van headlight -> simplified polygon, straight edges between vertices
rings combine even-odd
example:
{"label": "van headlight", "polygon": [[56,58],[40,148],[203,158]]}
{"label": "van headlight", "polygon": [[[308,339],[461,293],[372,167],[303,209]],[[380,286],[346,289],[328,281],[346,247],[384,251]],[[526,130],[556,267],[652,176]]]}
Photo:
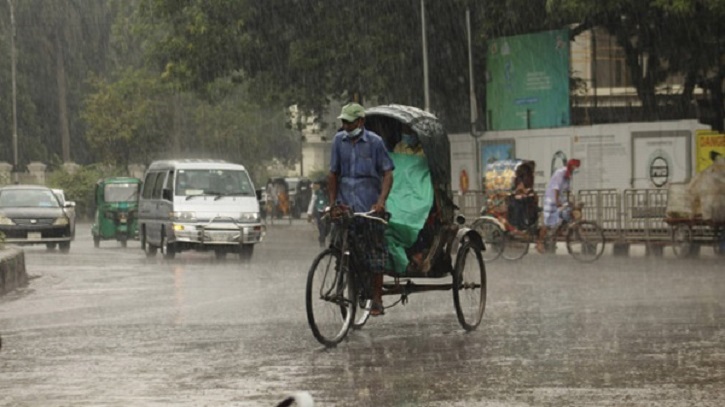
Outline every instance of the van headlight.
{"label": "van headlight", "polygon": [[258,220],[259,218],[259,213],[257,212],[243,212],[240,214],[240,218],[239,218],[241,222],[253,222]]}
{"label": "van headlight", "polygon": [[179,211],[177,212],[172,212],[172,219],[178,221],[185,221],[189,222],[194,221],[196,220],[196,216],[195,212],[185,211]]}
{"label": "van headlight", "polygon": [[3,215],[0,215],[0,225],[15,225],[15,223],[9,218]]}
{"label": "van headlight", "polygon": [[68,218],[66,217],[57,217],[53,224],[55,226],[65,226],[69,224]]}

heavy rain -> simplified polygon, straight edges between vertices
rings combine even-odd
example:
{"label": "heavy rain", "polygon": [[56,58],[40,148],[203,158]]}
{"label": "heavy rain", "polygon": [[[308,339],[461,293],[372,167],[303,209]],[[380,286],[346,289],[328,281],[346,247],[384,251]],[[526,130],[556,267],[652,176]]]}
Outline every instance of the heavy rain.
{"label": "heavy rain", "polygon": [[725,101],[725,3],[719,1],[655,0],[649,2],[408,0],[355,2],[298,0],[0,0],[0,405],[15,406],[342,406],[725,406]]}

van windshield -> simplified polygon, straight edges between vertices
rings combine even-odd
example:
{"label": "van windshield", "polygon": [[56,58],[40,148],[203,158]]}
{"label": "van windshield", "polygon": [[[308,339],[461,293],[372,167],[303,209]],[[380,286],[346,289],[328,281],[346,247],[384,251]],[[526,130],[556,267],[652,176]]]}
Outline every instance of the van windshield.
{"label": "van windshield", "polygon": [[175,196],[211,195],[220,196],[254,196],[256,195],[249,177],[246,171],[240,170],[178,170],[176,174],[175,187]]}

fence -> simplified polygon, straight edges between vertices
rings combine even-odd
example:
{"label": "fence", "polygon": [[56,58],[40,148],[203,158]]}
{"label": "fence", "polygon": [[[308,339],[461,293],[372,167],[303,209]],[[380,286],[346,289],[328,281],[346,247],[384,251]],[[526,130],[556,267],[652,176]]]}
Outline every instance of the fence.
{"label": "fence", "polygon": [[[583,218],[597,222],[602,228],[608,241],[618,242],[640,243],[670,241],[671,237],[670,227],[664,221],[667,204],[667,189],[628,189],[621,192],[615,189],[601,189],[599,190],[581,190],[577,192],[577,200],[583,204]],[[485,194],[477,190],[464,194],[455,195],[454,202],[459,206],[460,210],[471,222],[478,217],[485,202]],[[543,192],[539,191],[539,197],[543,197]]]}

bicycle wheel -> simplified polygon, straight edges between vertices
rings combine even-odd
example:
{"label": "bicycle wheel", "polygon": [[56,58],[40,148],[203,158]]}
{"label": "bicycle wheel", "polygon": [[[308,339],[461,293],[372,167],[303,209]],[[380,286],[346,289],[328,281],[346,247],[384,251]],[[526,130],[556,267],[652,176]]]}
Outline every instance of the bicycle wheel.
{"label": "bicycle wheel", "polygon": [[345,338],[354,320],[356,307],[355,302],[356,297],[352,275],[347,269],[341,270],[341,255],[337,250],[326,249],[315,258],[308,274],[306,290],[306,307],[308,322],[314,336],[319,342],[328,347],[334,346]]}
{"label": "bicycle wheel", "polygon": [[576,259],[583,262],[591,262],[597,260],[602,254],[604,250],[605,240],[604,234],[601,228],[595,222],[587,221],[580,221],[569,226],[566,237],[566,244],[568,252]]}
{"label": "bicycle wheel", "polygon": [[520,259],[527,254],[530,246],[531,238],[528,234],[524,235],[516,235],[508,232],[504,237],[504,245],[502,255],[504,259],[512,261]]}
{"label": "bicycle wheel", "polygon": [[456,264],[453,274],[453,298],[457,316],[459,322],[464,329],[468,331],[475,330],[481,321],[485,310],[486,298],[486,276],[485,267],[481,251],[469,242],[465,242],[458,251],[456,259]]}
{"label": "bicycle wheel", "polygon": [[504,247],[504,232],[496,223],[489,219],[478,219],[473,223],[472,228],[480,234],[485,244],[485,249],[482,254],[484,260],[488,262],[495,260],[502,255]]}

